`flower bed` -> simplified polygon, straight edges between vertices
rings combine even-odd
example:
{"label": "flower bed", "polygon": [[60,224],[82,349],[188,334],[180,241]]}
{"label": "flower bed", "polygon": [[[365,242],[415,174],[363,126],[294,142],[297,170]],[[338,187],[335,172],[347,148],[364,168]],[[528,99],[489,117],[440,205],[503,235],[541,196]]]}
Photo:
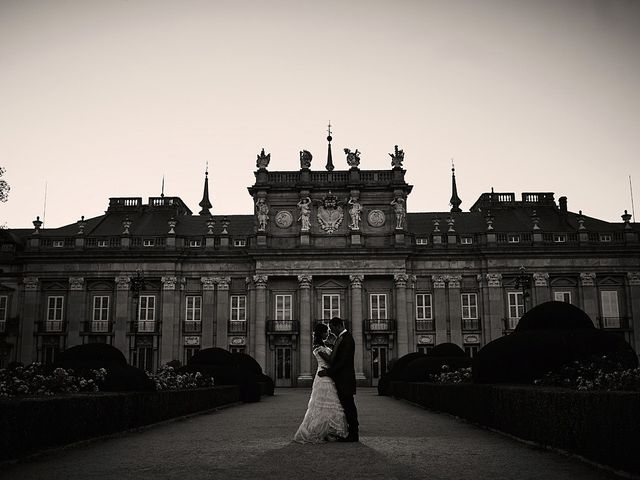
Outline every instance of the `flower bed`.
{"label": "flower bed", "polygon": [[19,395],[49,395],[84,392],[99,392],[99,384],[105,379],[106,373],[105,369],[92,370],[88,376],[76,376],[72,370],[66,370],[62,368],[57,368],[51,373],[46,373],[40,363],[34,363],[26,367],[19,366],[13,369],[0,369],[0,397],[9,397]]}
{"label": "flower bed", "polygon": [[172,366],[166,365],[157,370],[156,374],[147,372],[147,374],[154,382],[157,390],[175,390],[184,389],[203,388],[214,387],[214,377],[204,375],[200,372],[188,373],[178,373]]}

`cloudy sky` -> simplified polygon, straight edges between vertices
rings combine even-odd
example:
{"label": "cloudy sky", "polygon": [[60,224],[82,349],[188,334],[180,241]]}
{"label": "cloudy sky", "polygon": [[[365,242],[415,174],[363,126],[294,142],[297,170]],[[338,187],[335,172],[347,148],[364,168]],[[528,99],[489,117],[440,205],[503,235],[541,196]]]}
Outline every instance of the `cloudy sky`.
{"label": "cloudy sky", "polygon": [[567,196],[570,210],[616,222],[625,209],[631,210],[629,174],[635,183],[638,210],[640,201],[640,2],[633,0],[363,0],[337,1],[0,0],[0,163],[11,186],[9,202],[0,205],[0,224],[26,228],[37,215],[43,216],[45,184],[47,188],[46,227],[55,227],[102,214],[111,196],[159,196],[164,175],[166,195],[179,196],[197,213],[206,161],[209,165],[213,210],[215,214],[252,213],[253,207],[246,187],[253,183],[256,157],[262,147],[271,153],[270,170],[298,170],[300,149],[314,154],[312,169],[323,169],[326,159],[326,125],[333,124],[334,162],[339,170],[347,168],[342,148],[360,149],[362,169],[388,169],[394,144],[404,149],[408,181],[415,187],[407,202],[409,211],[447,211],[450,194],[450,169],[453,156],[463,210],[467,210],[482,192],[550,191]]}

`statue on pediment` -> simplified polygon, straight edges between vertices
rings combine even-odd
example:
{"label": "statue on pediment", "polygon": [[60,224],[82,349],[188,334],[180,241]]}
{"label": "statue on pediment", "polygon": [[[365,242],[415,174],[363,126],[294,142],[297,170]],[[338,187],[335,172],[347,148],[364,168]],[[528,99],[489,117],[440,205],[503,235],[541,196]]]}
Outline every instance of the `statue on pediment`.
{"label": "statue on pediment", "polygon": [[347,203],[350,205],[349,211],[350,219],[351,217],[351,222],[349,226],[352,230],[359,230],[360,226],[362,207],[362,205],[358,202],[358,198],[354,196],[351,196]]}
{"label": "statue on pediment", "polygon": [[404,158],[404,153],[402,149],[399,149],[397,145],[395,145],[395,149],[394,154],[388,154],[390,155],[392,159],[391,164],[393,168],[401,168]]}
{"label": "statue on pediment", "polygon": [[390,203],[394,208],[395,215],[396,219],[396,230],[403,230],[406,216],[405,201],[402,196],[398,196]]}
{"label": "statue on pediment", "polygon": [[270,153],[265,155],[265,151],[263,147],[261,151],[261,152],[257,157],[256,165],[258,169],[262,170],[267,168],[269,164],[270,160]]}
{"label": "statue on pediment", "polygon": [[300,215],[298,219],[301,223],[301,231],[305,232],[310,230],[311,201],[311,197],[308,196],[301,198],[297,205],[300,211]]}
{"label": "statue on pediment", "polygon": [[258,222],[258,231],[265,231],[266,229],[269,218],[269,207],[264,198],[259,198],[256,202],[255,208]]}
{"label": "statue on pediment", "polygon": [[310,169],[311,165],[312,158],[312,154],[308,151],[307,150],[304,150],[300,151],[300,168],[303,169]]}
{"label": "statue on pediment", "polygon": [[346,159],[349,166],[353,168],[358,167],[358,166],[360,162],[360,153],[357,149],[353,152],[348,148],[344,148],[344,152],[346,155]]}

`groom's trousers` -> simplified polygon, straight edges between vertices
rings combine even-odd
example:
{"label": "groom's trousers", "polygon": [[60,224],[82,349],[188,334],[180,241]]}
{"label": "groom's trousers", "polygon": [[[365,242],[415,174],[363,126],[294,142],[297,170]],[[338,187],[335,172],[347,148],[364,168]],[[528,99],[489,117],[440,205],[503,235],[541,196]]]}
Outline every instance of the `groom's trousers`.
{"label": "groom's trousers", "polygon": [[349,430],[349,436],[357,436],[359,432],[359,427],[357,409],[354,400],[354,396],[351,394],[341,394],[339,391],[338,394],[339,400],[344,410]]}

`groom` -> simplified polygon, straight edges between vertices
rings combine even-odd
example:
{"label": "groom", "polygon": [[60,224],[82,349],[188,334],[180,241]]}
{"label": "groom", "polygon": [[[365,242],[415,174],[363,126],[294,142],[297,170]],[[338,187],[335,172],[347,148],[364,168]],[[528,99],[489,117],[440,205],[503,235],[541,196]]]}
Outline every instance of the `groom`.
{"label": "groom", "polygon": [[340,441],[349,442],[359,442],[359,437],[357,411],[353,396],[356,392],[356,385],[354,365],[355,345],[353,337],[345,328],[343,320],[337,317],[330,319],[329,326],[331,331],[337,338],[329,360],[329,368],[319,371],[318,376],[329,376],[334,380],[340,402],[344,410],[348,426],[348,436]]}

